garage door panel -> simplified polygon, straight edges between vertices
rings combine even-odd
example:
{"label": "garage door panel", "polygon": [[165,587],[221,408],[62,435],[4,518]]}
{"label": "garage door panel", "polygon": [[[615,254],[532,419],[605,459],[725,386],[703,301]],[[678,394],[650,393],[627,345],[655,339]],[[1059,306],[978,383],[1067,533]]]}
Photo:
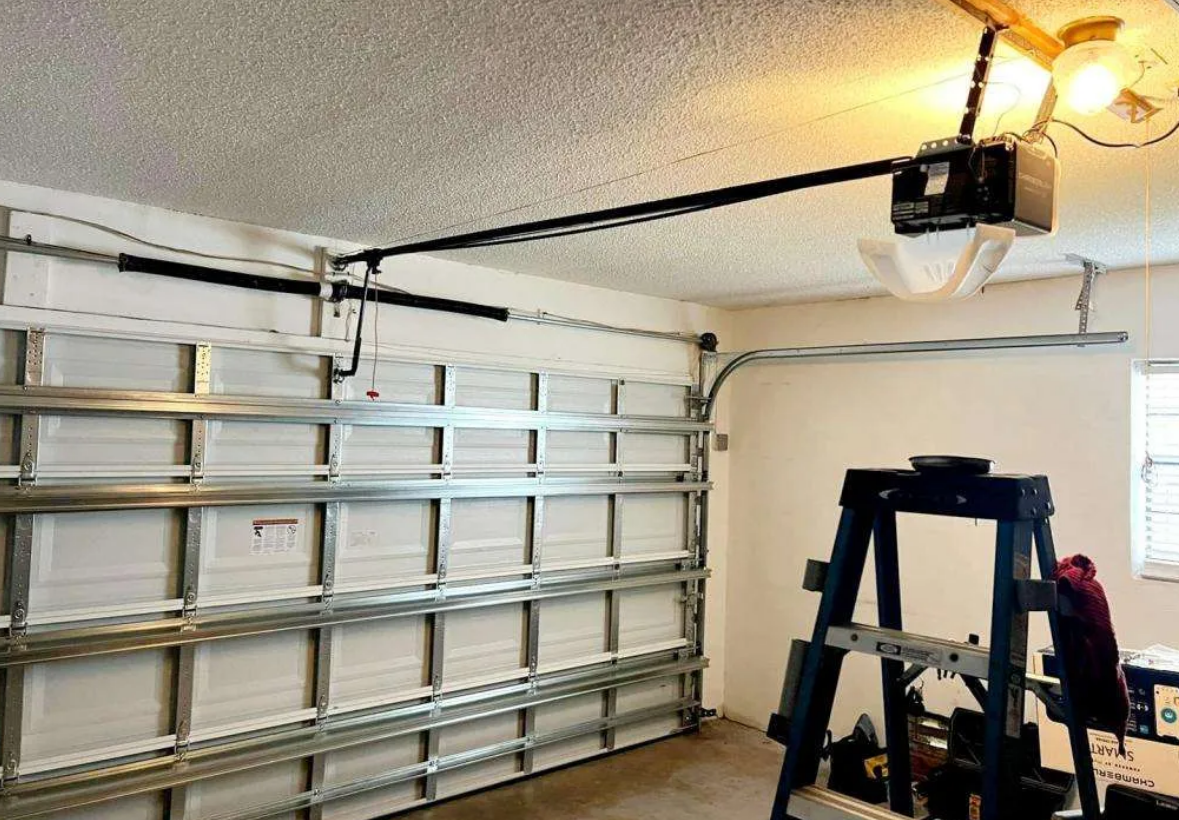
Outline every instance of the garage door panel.
{"label": "garage door panel", "polygon": [[[242,771],[198,781],[186,789],[185,819],[202,820],[265,805],[295,796],[305,791],[308,776],[306,763],[302,759]],[[298,811],[272,816],[278,820],[300,820]]]}
{"label": "garage door panel", "polygon": [[[442,757],[495,746],[522,737],[522,715],[518,713],[509,713],[447,727],[440,731],[439,750]],[[519,754],[509,754],[483,763],[466,766],[439,776],[438,787],[439,796],[456,794],[522,771]]]}
{"label": "garage door panel", "polygon": [[423,798],[423,789],[419,780],[364,792],[359,794],[331,801],[325,804],[322,816],[325,820],[374,820],[374,818],[387,818],[392,814],[409,808]]}
{"label": "garage door panel", "polygon": [[[619,715],[676,703],[682,696],[682,676],[671,676],[619,687],[617,691],[617,711]],[[676,731],[681,725],[681,718],[678,712],[673,711],[660,716],[618,727],[615,739],[617,748],[648,741]]]}
{"label": "garage door panel", "polygon": [[522,737],[522,715],[518,711],[456,724],[442,728],[439,733],[439,754],[443,757],[460,754]]}
{"label": "garage door panel", "polygon": [[153,793],[118,799],[75,809],[70,809],[52,814],[52,820],[164,820],[166,807],[165,796],[161,793]]}
{"label": "garage door panel", "polygon": [[[375,400],[379,403],[424,404],[441,404],[442,368],[435,365],[382,360],[377,361],[375,387],[380,396]],[[359,376],[345,381],[343,385],[343,397],[350,400],[370,400],[367,392],[373,388],[373,358],[361,358],[358,370]]]}
{"label": "garage door panel", "polygon": [[527,554],[528,506],[526,499],[520,498],[501,499],[457,499],[452,502],[452,544],[450,552],[450,571],[461,573],[523,566],[530,560]]}
{"label": "garage door panel", "polygon": [[30,582],[30,614],[35,617],[47,611],[162,601],[176,598],[179,585],[179,560],[184,524],[180,510],[153,510],[39,515],[35,529]]}
{"label": "garage door panel", "polygon": [[672,704],[681,699],[682,676],[676,675],[620,686],[617,690],[617,709],[619,714],[652,708],[667,704]]}
{"label": "garage door panel", "polygon": [[659,416],[680,418],[687,417],[689,409],[687,387],[680,385],[657,384],[632,381],[627,381],[625,387],[625,411],[627,415]]}
{"label": "garage door panel", "polygon": [[162,737],[170,733],[173,669],[172,656],[165,650],[143,650],[123,655],[89,657],[32,665],[26,669],[22,730],[22,770],[31,769],[59,758]]}
{"label": "garage door panel", "polygon": [[[275,505],[207,508],[206,529],[201,549],[201,593],[203,600],[218,594],[256,592],[260,595],[278,590],[300,589],[315,583],[321,539],[321,514],[316,505]],[[280,528],[284,531],[281,538],[268,537]]]}
{"label": "garage door panel", "polygon": [[331,374],[331,359],[323,356],[237,348],[218,348],[211,353],[210,391],[215,394],[319,399],[328,397]]}
{"label": "garage door panel", "polygon": [[[327,788],[342,786],[362,779],[376,776],[424,762],[426,758],[426,738],[422,735],[412,735],[331,752],[326,755],[324,781]],[[413,803],[422,797],[422,784],[420,779],[378,789],[326,804],[323,813],[324,820],[367,820],[385,815]]]}
{"label": "garage door panel", "polygon": [[526,665],[523,655],[526,620],[523,605],[505,605],[473,610],[447,613],[446,620],[444,665],[444,685],[450,687],[519,670]]}
{"label": "garage door panel", "polygon": [[184,392],[191,389],[193,382],[193,347],[188,345],[121,339],[88,337],[49,333],[45,337],[45,360],[44,383],[49,386],[163,392]]}
{"label": "garage door panel", "polygon": [[41,469],[87,468],[92,471],[107,468],[114,470],[134,469],[145,473],[186,464],[188,435],[184,422],[162,419],[139,419],[92,417],[45,416],[40,427],[38,464]]}
{"label": "garage door panel", "polygon": [[546,498],[545,503],[545,513],[543,547],[543,560],[548,564],[572,561],[579,561],[608,558],[610,551],[609,536],[610,530],[609,501],[607,496],[570,496]]}
{"label": "garage door panel", "polygon": [[582,760],[600,753],[604,750],[604,743],[601,733],[597,732],[541,746],[534,753],[534,771],[542,771]]}
{"label": "garage door panel", "polygon": [[22,369],[21,364],[24,359],[24,333],[12,330],[0,330],[0,385],[16,385],[21,377]]}
{"label": "garage door panel", "polygon": [[689,437],[677,435],[628,433],[625,438],[625,444],[622,451],[622,460],[624,465],[641,465],[645,467],[660,466],[681,466],[688,463],[688,455]]}
{"label": "garage door panel", "polygon": [[507,371],[460,367],[455,370],[456,388],[456,404],[460,406],[522,410],[532,409],[533,404],[533,377],[529,372]]}
{"label": "garage door panel", "polygon": [[539,661],[542,669],[576,660],[597,660],[607,649],[607,597],[604,592],[543,601],[540,606]]}
{"label": "garage door panel", "polygon": [[621,553],[623,557],[681,552],[687,550],[687,495],[681,493],[640,496],[626,499],[622,523],[622,536]]}
{"label": "garage door panel", "polygon": [[619,592],[619,650],[638,649],[667,643],[684,637],[683,585],[675,584],[647,588],[623,590]]}
{"label": "garage door panel", "polygon": [[556,412],[608,414],[612,412],[614,383],[609,379],[597,379],[551,374],[549,379],[548,410]]}
{"label": "garage door panel", "polygon": [[487,787],[502,782],[507,779],[520,774],[522,767],[518,755],[507,755],[484,762],[468,765],[456,770],[442,773],[438,777],[437,795],[439,799],[454,796]]}
{"label": "garage door panel", "polygon": [[339,589],[345,592],[350,584],[375,587],[382,583],[422,577],[432,572],[430,562],[433,549],[434,527],[434,507],[429,501],[408,501],[404,502],[349,502],[341,505],[340,532],[336,569]]}
{"label": "garage door panel", "polygon": [[310,634],[304,631],[290,631],[202,643],[196,649],[192,724],[194,734],[241,723],[245,719],[264,719],[287,715],[309,708],[312,703],[313,673],[313,644]]}
{"label": "garage door panel", "polygon": [[343,444],[341,456],[341,469],[344,474],[362,472],[366,469],[389,471],[393,468],[422,467],[421,473],[406,472],[409,476],[429,477],[429,467],[439,462],[439,431],[435,428],[395,427],[346,425],[343,428]]}
{"label": "garage door panel", "polygon": [[326,463],[327,429],[321,425],[226,421],[209,422],[208,442],[206,446],[205,468],[210,478],[215,478],[218,468],[241,473],[252,467],[257,472],[275,468],[312,468]]}
{"label": "garage door panel", "polygon": [[0,590],[8,590],[8,584],[7,574],[9,561],[9,551],[11,547],[11,542],[8,534],[12,531],[13,517],[9,515],[0,515]]}
{"label": "garage door panel", "polygon": [[[550,469],[560,469],[564,472],[574,471],[578,467],[601,467],[612,463],[611,433],[602,432],[554,431],[548,431],[545,450],[546,466]],[[594,470],[595,474],[601,474],[601,470]]]}
{"label": "garage door panel", "polygon": [[668,736],[678,731],[682,726],[681,717],[676,713],[672,712],[667,716],[660,716],[618,727],[615,736],[615,747],[619,749],[652,741]]}
{"label": "garage door panel", "polygon": [[454,467],[456,471],[479,474],[480,469],[491,470],[498,467],[500,472],[512,466],[520,469],[506,471],[506,474],[524,475],[530,460],[531,431],[512,430],[460,428],[454,432]]}
{"label": "garage door panel", "polygon": [[0,465],[16,465],[19,461],[19,436],[17,430],[18,417],[13,415],[0,414]]}
{"label": "garage door panel", "polygon": [[425,617],[391,619],[342,625],[335,628],[332,640],[331,686],[333,706],[346,707],[351,704],[365,704],[415,690],[427,685],[429,676],[428,641],[429,637]]}
{"label": "garage door panel", "polygon": [[604,716],[604,693],[595,692],[536,706],[535,712],[535,726],[538,735],[545,735],[600,719]]}
{"label": "garage door panel", "polygon": [[[605,716],[605,701],[603,693],[597,692],[538,706],[535,711],[536,734],[541,737],[569,728],[583,725],[600,719]],[[534,752],[534,767],[539,770],[561,765],[601,751],[605,747],[602,732],[593,732],[588,734],[559,742],[541,746]]]}

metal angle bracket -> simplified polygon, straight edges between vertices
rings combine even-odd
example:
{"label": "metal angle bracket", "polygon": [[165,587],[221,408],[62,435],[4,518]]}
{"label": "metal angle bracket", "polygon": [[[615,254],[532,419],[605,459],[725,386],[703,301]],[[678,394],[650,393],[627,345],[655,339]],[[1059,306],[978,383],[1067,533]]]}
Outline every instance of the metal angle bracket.
{"label": "metal angle bracket", "polygon": [[1079,333],[1084,334],[1088,332],[1090,317],[1093,307],[1093,290],[1097,276],[1108,273],[1108,267],[1104,264],[1095,260],[1075,254],[1065,254],[1066,260],[1079,264],[1083,267],[1082,286],[1074,309],[1079,312]]}
{"label": "metal angle bracket", "polygon": [[973,143],[975,127],[983,104],[995,53],[1000,27],[993,21],[988,21],[980,41],[979,50],[976,58],[967,102],[957,138],[959,144],[969,145]]}

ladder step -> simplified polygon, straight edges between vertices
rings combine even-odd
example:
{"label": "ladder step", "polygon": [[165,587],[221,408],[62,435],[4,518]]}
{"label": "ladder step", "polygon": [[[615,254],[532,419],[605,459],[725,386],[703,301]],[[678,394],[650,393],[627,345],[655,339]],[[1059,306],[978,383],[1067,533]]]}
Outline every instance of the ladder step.
{"label": "ladder step", "polygon": [[975,644],[961,643],[872,626],[852,623],[846,626],[832,627],[828,630],[826,645],[869,654],[987,680],[989,666],[989,649]]}

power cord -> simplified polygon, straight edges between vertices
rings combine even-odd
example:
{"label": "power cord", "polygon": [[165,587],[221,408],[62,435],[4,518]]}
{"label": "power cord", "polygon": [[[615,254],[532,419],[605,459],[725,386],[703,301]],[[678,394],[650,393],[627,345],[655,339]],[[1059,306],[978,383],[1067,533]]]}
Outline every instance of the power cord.
{"label": "power cord", "polygon": [[1101,147],[1117,149],[1139,149],[1156,145],[1179,133],[1179,122],[1175,123],[1169,130],[1158,137],[1139,143],[1119,143],[1109,142],[1093,137],[1078,126],[1070,122],[1053,117],[1049,122],[1064,126],[1075,132],[1089,142]]}
{"label": "power cord", "polygon": [[1118,142],[1110,142],[1094,137],[1075,124],[1058,118],[1053,117],[1036,122],[1024,135],[1036,132],[1049,139],[1045,129],[1051,124],[1061,125],[1073,131],[1089,142],[1100,147],[1115,149],[1140,149],[1159,144],[1167,140],[1179,132],[1179,120],[1167,131],[1155,138],[1149,138],[1140,143]]}

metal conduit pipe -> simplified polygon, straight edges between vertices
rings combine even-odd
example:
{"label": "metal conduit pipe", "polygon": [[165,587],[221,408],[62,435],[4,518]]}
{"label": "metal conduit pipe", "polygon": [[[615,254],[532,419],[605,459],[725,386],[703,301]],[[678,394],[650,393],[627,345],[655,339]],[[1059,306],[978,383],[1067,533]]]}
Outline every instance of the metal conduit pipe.
{"label": "metal conduit pipe", "polygon": [[1079,347],[1120,344],[1130,339],[1126,330],[1100,333],[1034,335],[946,340],[766,349],[742,353],[727,363],[716,376],[707,394],[703,408],[703,420],[712,419],[720,389],[733,373],[751,363],[762,361],[783,361],[877,355],[956,352],[990,350],[1059,347]]}

